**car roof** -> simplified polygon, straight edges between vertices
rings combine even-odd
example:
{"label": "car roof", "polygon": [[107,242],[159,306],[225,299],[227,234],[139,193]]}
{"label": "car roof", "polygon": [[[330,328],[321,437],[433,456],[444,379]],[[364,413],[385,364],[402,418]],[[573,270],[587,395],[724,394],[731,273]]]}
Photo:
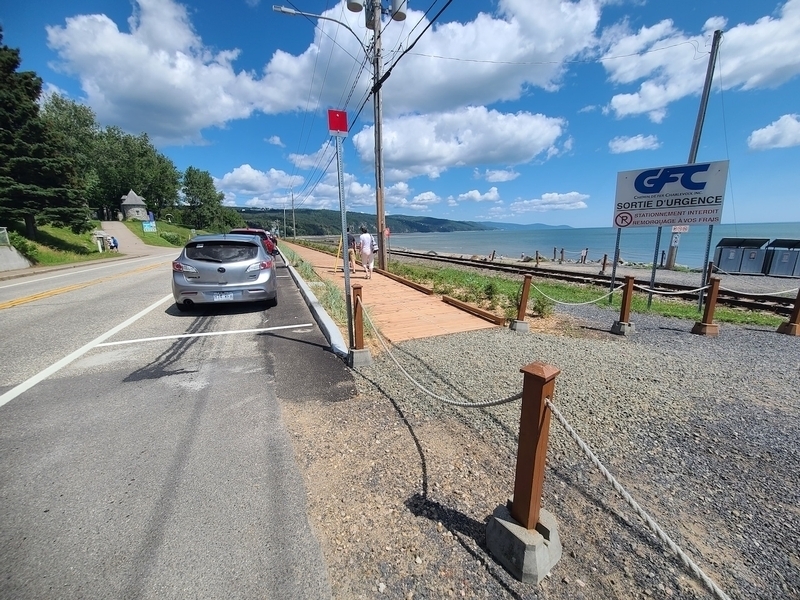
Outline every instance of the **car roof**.
{"label": "car roof", "polygon": [[267,233],[266,230],[257,228],[233,228],[229,233],[251,232],[258,233]]}
{"label": "car roof", "polygon": [[255,239],[261,240],[260,239],[257,234],[205,234],[196,236],[190,239],[188,243],[193,243],[211,241],[244,241],[251,242]]}

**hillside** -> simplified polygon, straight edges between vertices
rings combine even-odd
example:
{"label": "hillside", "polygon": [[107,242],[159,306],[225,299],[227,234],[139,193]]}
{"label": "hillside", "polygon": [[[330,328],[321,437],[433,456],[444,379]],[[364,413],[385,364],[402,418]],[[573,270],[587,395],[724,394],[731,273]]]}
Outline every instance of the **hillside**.
{"label": "hillside", "polygon": [[[386,224],[392,233],[422,233],[485,230],[494,228],[478,223],[457,221],[421,216],[386,215]],[[341,214],[337,211],[318,209],[297,209],[293,212],[298,236],[317,235],[333,235],[341,232]],[[286,220],[286,235],[292,236],[292,210],[260,209],[240,208],[239,211],[250,226],[268,229],[277,229],[284,233],[284,213]],[[376,233],[376,216],[372,214],[347,211],[347,224],[356,232],[363,224],[372,233]]]}

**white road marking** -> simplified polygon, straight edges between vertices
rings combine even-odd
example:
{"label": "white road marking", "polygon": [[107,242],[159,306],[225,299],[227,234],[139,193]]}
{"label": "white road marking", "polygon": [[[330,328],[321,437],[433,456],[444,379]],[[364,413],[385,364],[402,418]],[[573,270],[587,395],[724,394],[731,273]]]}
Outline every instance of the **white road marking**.
{"label": "white road marking", "polygon": [[174,300],[171,293],[122,323],[116,326],[67,356],[0,396],[0,408],[4,405],[37,384],[69,364],[110,337],[114,335],[150,312],[168,300]]}
{"label": "white road marking", "polygon": [[108,268],[122,264],[129,264],[154,258],[153,256],[149,256],[136,259],[132,259],[123,261],[114,261],[116,262],[81,270],[69,270],[67,272],[56,275],[34,279],[27,278],[23,281],[16,283],[0,286],[0,290],[27,284],[36,283],[66,276],[86,273],[101,269]]}
{"label": "white road marking", "polygon": [[309,327],[313,324],[307,323],[302,324],[251,329],[216,332],[207,332],[191,334],[181,334],[165,336],[109,342],[97,344],[96,347],[106,347],[118,345],[177,339],[236,334],[265,332],[288,329],[294,329],[304,327]]}

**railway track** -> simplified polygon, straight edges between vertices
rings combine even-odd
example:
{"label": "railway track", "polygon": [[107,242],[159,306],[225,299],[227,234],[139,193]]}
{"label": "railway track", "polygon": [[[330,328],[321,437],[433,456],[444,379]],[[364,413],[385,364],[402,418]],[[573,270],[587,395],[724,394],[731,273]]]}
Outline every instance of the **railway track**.
{"label": "railway track", "polygon": [[[391,249],[392,255],[458,265],[512,275],[521,275],[530,274],[538,277],[579,284],[589,284],[604,287],[611,287],[611,275],[579,273],[549,268],[538,268],[534,265],[519,266],[487,262],[483,260]],[[741,293],[720,290],[717,302],[723,305],[751,310],[770,312],[780,315],[790,315],[794,305],[795,297]],[[657,292],[671,292],[671,297],[698,301],[698,292],[694,291],[697,287],[661,282],[655,282],[653,289]],[[636,278],[634,283],[649,288],[649,279]],[[618,277],[616,281],[621,282],[624,278]]]}

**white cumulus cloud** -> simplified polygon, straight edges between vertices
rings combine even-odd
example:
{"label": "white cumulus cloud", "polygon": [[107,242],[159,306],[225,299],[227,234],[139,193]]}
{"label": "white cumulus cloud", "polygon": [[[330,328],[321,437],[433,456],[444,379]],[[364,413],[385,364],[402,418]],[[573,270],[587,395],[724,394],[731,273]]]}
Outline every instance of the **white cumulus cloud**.
{"label": "white cumulus cloud", "polygon": [[639,134],[631,137],[623,136],[618,136],[609,141],[609,148],[612,154],[616,154],[625,153],[640,150],[653,150],[658,148],[662,145],[658,141],[657,136],[653,135],[646,136]]}
{"label": "white cumulus cloud", "polygon": [[784,148],[796,146],[800,146],[800,120],[797,114],[787,114],[763,128],[753,131],[747,140],[749,148],[755,150],[763,150],[777,148]]}
{"label": "white cumulus cloud", "polygon": [[542,194],[541,198],[537,198],[528,200],[519,200],[512,203],[508,207],[513,214],[518,214],[534,212],[547,212],[557,210],[574,210],[588,208],[585,202],[590,196],[573,191],[565,194],[557,193],[548,193]]}

